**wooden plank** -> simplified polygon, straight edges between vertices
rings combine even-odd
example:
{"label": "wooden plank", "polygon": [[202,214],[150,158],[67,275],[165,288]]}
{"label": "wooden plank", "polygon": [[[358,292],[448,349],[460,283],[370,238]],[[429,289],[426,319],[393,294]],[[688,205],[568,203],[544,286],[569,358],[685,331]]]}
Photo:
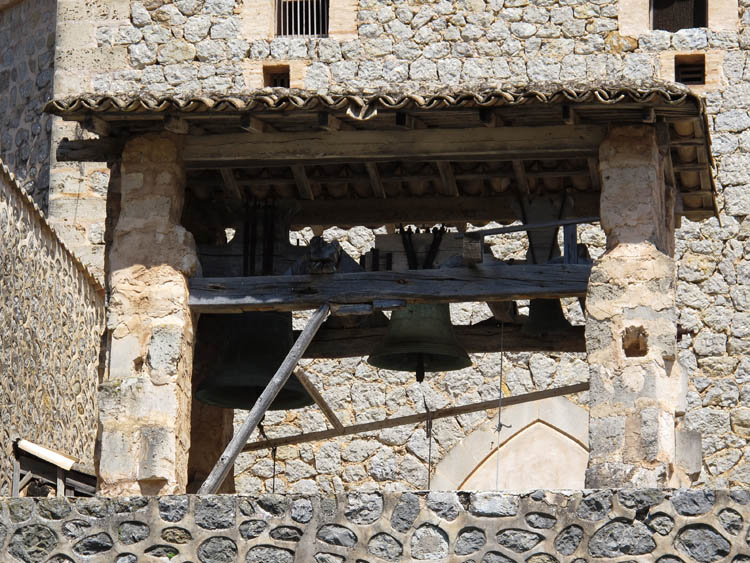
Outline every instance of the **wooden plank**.
{"label": "wooden plank", "polygon": [[[382,342],[388,327],[356,328],[337,329],[321,329],[305,354],[305,358],[325,358],[332,359],[368,356]],[[502,351],[509,352],[586,352],[584,326],[576,326],[567,331],[543,336],[534,335],[530,336],[522,332],[522,324],[509,324],[519,322],[518,318],[511,318],[509,312],[504,319],[506,323],[502,328],[503,344]],[[501,328],[498,322],[472,325],[454,325],[454,332],[459,343],[468,353],[495,353],[501,351]],[[511,304],[512,302],[491,303],[498,309],[500,304]]]}
{"label": "wooden plank", "polygon": [[373,162],[369,162],[365,164],[373,193],[376,198],[386,198],[386,194],[380,174],[377,167],[377,164]]}
{"label": "wooden plank", "polygon": [[251,133],[257,134],[276,131],[276,129],[258,117],[253,115],[245,114],[240,118],[240,127],[244,130]]}
{"label": "wooden plank", "polygon": [[343,121],[332,114],[327,112],[318,112],[318,126],[320,130],[327,131],[354,130],[355,128],[349,123]]}
{"label": "wooden plank", "polygon": [[12,464],[11,490],[11,497],[18,497],[20,493],[20,464],[18,460],[14,457]]}
{"label": "wooden plank", "polygon": [[320,306],[307,323],[299,338],[298,338],[248,414],[245,420],[239,429],[234,435],[208,476],[199,489],[198,494],[214,494],[221,485],[229,472],[234,466],[235,460],[242,450],[247,441],[286,382],[318,330],[328,315],[329,307],[325,304]]}
{"label": "wooden plank", "polygon": [[105,138],[89,140],[71,140],[64,138],[58,146],[56,153],[57,160],[61,162],[69,161],[80,162],[112,162],[118,160],[121,155],[124,140],[119,138]]}
{"label": "wooden plank", "polygon": [[523,127],[405,130],[314,131],[293,133],[267,133],[260,139],[238,134],[194,136],[186,139],[182,155],[186,167],[233,167],[257,164],[268,165],[294,163],[313,163],[317,164],[376,161],[441,160],[503,160],[543,158],[583,158],[596,155],[605,134],[605,127],[592,125],[564,126]]}
{"label": "wooden plank", "polygon": [[[330,430],[313,432],[251,443],[246,444],[242,451],[255,451],[274,447],[319,441],[335,437],[375,431],[405,425],[416,424],[426,421],[428,417],[432,420],[442,418],[453,417],[478,411],[496,409],[498,405],[498,399],[493,399],[472,404],[446,408],[389,419],[353,425],[345,427],[341,430]],[[503,398],[501,403],[504,407],[587,391],[589,387],[589,382],[576,384]]]}
{"label": "wooden plank", "polygon": [[326,402],[324,398],[307,376],[303,369],[298,368],[293,372],[302,385],[324,414],[333,427],[338,430],[342,430],[344,427],[336,415]]}
{"label": "wooden plank", "polygon": [[451,163],[446,161],[440,161],[436,162],[440,175],[443,195],[457,197],[460,195],[453,169]]}
{"label": "wooden plank", "polygon": [[597,158],[593,157],[589,157],[587,160],[587,163],[591,185],[592,189],[597,192],[601,192],[601,180],[599,168],[599,163]]}
{"label": "wooden plank", "polygon": [[371,303],[377,299],[398,299],[413,303],[480,302],[540,298],[585,297],[591,266],[586,264],[569,265],[559,264],[527,265],[482,264],[471,268],[452,268],[428,270],[360,272],[319,275],[294,275],[218,278],[191,278],[190,283],[190,304],[193,312],[220,313],[235,313],[243,311],[264,310],[288,311],[314,309],[326,303]]}
{"label": "wooden plank", "polygon": [[232,169],[222,168],[220,171],[224,184],[225,190],[230,197],[236,200],[243,201],[243,194],[242,189],[239,185]]}
{"label": "wooden plank", "polygon": [[[383,198],[300,201],[301,200],[283,200],[279,202],[291,205],[295,212],[290,219],[292,228],[297,229],[312,225],[348,227],[361,226],[377,226],[389,224],[465,223],[482,224],[491,221],[505,222],[521,220],[514,209],[515,195],[510,194],[491,197],[461,197],[457,198],[435,197]],[[581,192],[575,194],[575,213],[581,216],[593,216],[599,213],[600,194],[596,192]]]}
{"label": "wooden plank", "polygon": [[299,195],[301,199],[309,200],[313,200],[314,197],[310,183],[305,170],[304,165],[298,164],[291,167],[298,190]]}

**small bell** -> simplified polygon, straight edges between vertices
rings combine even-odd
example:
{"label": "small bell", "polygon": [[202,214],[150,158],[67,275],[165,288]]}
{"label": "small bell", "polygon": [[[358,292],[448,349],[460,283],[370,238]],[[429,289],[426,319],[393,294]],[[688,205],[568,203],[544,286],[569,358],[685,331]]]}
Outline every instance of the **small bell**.
{"label": "small bell", "polygon": [[417,380],[422,381],[425,372],[438,372],[458,370],[471,366],[471,360],[456,339],[450,319],[449,304],[412,304],[403,309],[393,311],[386,335],[368,359],[368,363],[376,367],[396,371],[407,371],[417,373]]}
{"label": "small bell", "polygon": [[[294,343],[291,313],[277,312],[250,312],[252,313],[218,315],[204,314],[199,318],[194,359],[194,375],[204,377],[198,384],[195,395],[198,400],[213,406],[247,410],[251,409],[285,358]],[[302,407],[312,404],[312,400],[297,379],[292,375],[268,410],[283,410]]]}
{"label": "small bell", "polygon": [[564,316],[560,299],[531,299],[529,307],[529,314],[528,319],[522,328],[522,333],[529,335],[540,335],[548,333],[564,332],[569,330],[573,327]]}

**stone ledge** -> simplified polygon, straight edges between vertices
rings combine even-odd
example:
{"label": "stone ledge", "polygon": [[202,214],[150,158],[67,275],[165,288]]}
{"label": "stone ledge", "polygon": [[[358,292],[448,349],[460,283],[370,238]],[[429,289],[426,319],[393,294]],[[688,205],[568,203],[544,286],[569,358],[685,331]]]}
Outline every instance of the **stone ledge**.
{"label": "stone ledge", "polygon": [[574,560],[608,561],[620,557],[644,556],[649,559],[672,555],[665,560],[728,561],[745,550],[750,498],[750,490],[697,490],[623,489],[619,490],[537,491],[525,493],[477,492],[351,493],[334,497],[312,497],[289,495],[265,495],[258,497],[227,495],[69,499],[0,499],[0,551],[22,561],[56,561],[101,560],[134,563],[142,556],[163,557],[175,561],[197,560],[203,563],[236,561],[257,562],[313,561],[323,563],[363,560],[406,560],[507,562],[520,561],[539,563]]}

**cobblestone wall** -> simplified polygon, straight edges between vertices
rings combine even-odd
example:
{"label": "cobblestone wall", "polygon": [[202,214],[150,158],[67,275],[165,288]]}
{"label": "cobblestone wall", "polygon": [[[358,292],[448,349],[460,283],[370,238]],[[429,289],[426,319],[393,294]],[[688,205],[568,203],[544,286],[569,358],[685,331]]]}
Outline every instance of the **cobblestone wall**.
{"label": "cobblestone wall", "polygon": [[15,174],[21,184],[43,210],[47,210],[47,195],[49,184],[50,133],[52,126],[52,117],[42,113],[43,106],[52,96],[54,60],[56,2],[52,0],[25,0],[5,9],[0,9],[0,156]]}
{"label": "cobblestone wall", "polygon": [[[413,1],[359,0],[357,39],[258,39],[242,35],[242,3],[238,0],[157,0],[121,4],[84,11],[65,5],[59,11],[69,23],[60,56],[66,62],[55,74],[60,96],[94,94],[176,96],[242,94],[250,89],[254,70],[264,62],[303,61],[305,87],[315,91],[388,90],[431,92],[443,89],[493,87],[520,89],[542,83],[572,82],[593,85],[623,81],[634,84],[656,78],[672,79],[668,62],[675,52],[705,51],[716,71],[705,88],[712,131],[721,224],[715,219],[699,224],[684,220],[677,241],[681,343],[681,359],[691,378],[685,427],[703,432],[704,466],[699,482],[716,487],[750,484],[750,362],[744,357],[750,345],[750,267],[746,258],[750,208],[750,95],[746,0],[740,1],[736,31],[685,30],[675,33],[654,30],[635,37],[619,35],[617,0],[492,0],[421,2]],[[280,490],[333,492],[351,488],[409,488],[426,485],[426,442],[423,425],[321,444],[278,449],[275,481],[269,452],[243,455],[237,468],[240,491]],[[423,409],[422,390],[404,375],[371,371],[362,359],[339,362],[312,362],[307,368],[345,422],[362,421]],[[507,354],[505,367],[508,392],[519,393],[588,379],[588,367],[579,355]],[[497,396],[498,355],[477,356],[474,368],[437,377],[424,388],[431,408]],[[325,425],[321,414],[309,410],[268,415],[265,430],[270,435],[320,429]],[[487,417],[481,413],[435,423],[435,460]],[[335,232],[354,255],[371,243],[372,233],[359,229]],[[523,257],[524,245],[521,236],[500,243],[497,254]],[[581,235],[594,255],[602,252],[602,234],[593,228]],[[482,318],[463,307],[454,307],[455,319]]]}
{"label": "cobblestone wall", "polygon": [[0,494],[10,494],[12,443],[20,437],[79,458],[84,463],[92,465],[97,424],[96,391],[98,380],[99,349],[104,317],[104,296],[91,276],[61,243],[44,219],[39,210],[16,183],[9,171],[0,162],[0,314]]}
{"label": "cobblestone wall", "polygon": [[0,502],[0,551],[19,561],[63,563],[82,560],[130,563],[145,559],[209,563],[289,563],[296,561],[327,563],[421,560],[495,563],[581,561],[644,560],[674,563],[684,561],[713,562],[746,561],[750,552],[747,541],[750,494],[746,491],[676,490],[631,489],[572,492],[539,491],[523,494],[433,492],[396,494],[360,493],[327,497],[267,495],[258,497],[218,496],[133,497],[118,499],[8,499]]}

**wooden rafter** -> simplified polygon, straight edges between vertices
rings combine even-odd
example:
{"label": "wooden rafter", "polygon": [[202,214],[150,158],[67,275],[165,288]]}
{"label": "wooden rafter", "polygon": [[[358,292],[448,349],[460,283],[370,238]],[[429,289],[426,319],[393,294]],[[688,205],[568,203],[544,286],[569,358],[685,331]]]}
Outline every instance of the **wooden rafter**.
{"label": "wooden rafter", "polygon": [[455,175],[451,163],[447,161],[439,161],[436,162],[441,178],[442,192],[444,195],[456,197],[460,195]]}
{"label": "wooden rafter", "polygon": [[519,159],[512,160],[512,163],[514,172],[519,191],[524,194],[528,194],[530,190],[530,187],[526,171],[525,165],[523,160]]}
{"label": "wooden rafter", "polygon": [[370,183],[374,196],[378,198],[386,198],[386,194],[380,173],[375,162],[369,162],[365,164],[367,170]]}
{"label": "wooden rafter", "polygon": [[233,199],[242,201],[243,197],[243,192],[232,169],[222,168],[220,171],[226,193]]}
{"label": "wooden rafter", "polygon": [[[255,442],[246,444],[242,451],[254,451],[287,445],[313,442],[342,436],[375,431],[406,425],[416,424],[426,421],[428,417],[432,420],[442,418],[453,417],[478,411],[496,409],[498,405],[497,399],[466,405],[451,407],[394,418],[348,426],[341,429],[326,430]],[[502,403],[504,407],[560,396],[583,392],[589,390],[589,382],[576,384],[503,398]]]}

